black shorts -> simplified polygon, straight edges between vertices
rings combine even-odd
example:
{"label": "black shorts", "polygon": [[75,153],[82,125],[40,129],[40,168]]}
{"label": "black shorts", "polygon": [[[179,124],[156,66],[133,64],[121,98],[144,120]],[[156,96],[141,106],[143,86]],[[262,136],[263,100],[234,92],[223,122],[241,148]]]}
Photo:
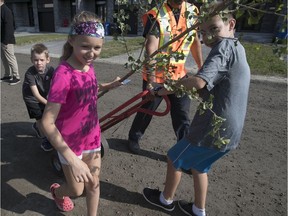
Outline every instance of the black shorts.
{"label": "black shorts", "polygon": [[38,120],[42,119],[42,117],[45,107],[45,105],[40,103],[26,103],[26,105],[30,119],[34,119]]}

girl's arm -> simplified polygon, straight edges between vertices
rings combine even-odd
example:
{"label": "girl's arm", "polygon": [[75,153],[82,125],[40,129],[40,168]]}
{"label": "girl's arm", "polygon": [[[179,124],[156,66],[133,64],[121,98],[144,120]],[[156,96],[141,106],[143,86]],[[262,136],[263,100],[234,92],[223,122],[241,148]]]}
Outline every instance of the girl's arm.
{"label": "girl's arm", "polygon": [[83,179],[85,182],[94,181],[94,179],[91,174],[90,170],[87,165],[87,164],[77,157],[73,151],[72,151],[64,140],[61,134],[57,128],[55,124],[57,117],[61,107],[61,104],[48,102],[46,106],[45,107],[44,113],[42,117],[41,122],[42,129],[45,135],[53,146],[66,160],[71,167],[72,171],[74,177],[77,182]]}
{"label": "girl's arm", "polygon": [[32,85],[34,86],[30,86],[30,88],[34,97],[35,97],[38,102],[43,104],[45,105],[47,104],[47,100],[43,97],[41,96],[36,85]]}
{"label": "girl's arm", "polygon": [[120,81],[119,83],[120,77],[116,77],[112,82],[104,83],[98,85],[99,91],[103,91],[110,90],[117,87],[121,86],[122,84]]}

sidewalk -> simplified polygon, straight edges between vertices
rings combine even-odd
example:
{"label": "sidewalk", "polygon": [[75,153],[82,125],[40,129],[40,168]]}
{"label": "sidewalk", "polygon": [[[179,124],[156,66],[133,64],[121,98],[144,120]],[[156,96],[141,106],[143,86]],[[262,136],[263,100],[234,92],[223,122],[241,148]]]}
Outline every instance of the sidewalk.
{"label": "sidewalk", "polygon": [[[65,42],[66,41],[58,40],[56,41],[44,42],[44,43],[48,48],[51,57],[58,58],[60,57],[62,52],[62,48]],[[100,62],[124,65],[128,60],[128,55],[126,54],[127,53],[116,56],[115,56],[108,58],[100,58],[96,60],[96,61]],[[251,75],[251,80],[255,80],[272,82],[281,83],[287,83],[287,78],[271,76],[269,76]],[[197,67],[191,55],[189,55],[185,65],[189,73],[195,74],[197,70]],[[31,44],[27,45],[21,46],[15,46],[15,53],[25,54],[29,54],[30,55]],[[15,35],[17,37],[25,36],[35,34],[44,34],[42,33],[36,33],[20,32],[16,32]],[[211,48],[207,48],[204,44],[202,47],[203,55],[203,57],[206,58]],[[139,59],[140,50],[137,50],[132,53],[132,55],[135,59]],[[104,41],[108,41],[113,40],[113,36],[106,36]],[[190,66],[193,65],[195,66]]]}
{"label": "sidewalk", "polygon": [[[57,40],[55,41],[43,42],[48,48],[51,57],[58,58],[60,57],[62,53],[62,49],[65,42],[64,40]],[[127,61],[128,63],[128,57],[127,53],[116,56],[115,56],[108,58],[100,58],[95,61],[99,62],[110,63],[124,65]],[[25,54],[29,54],[30,55],[31,44],[21,46],[17,46],[17,44],[16,43],[15,49],[15,53]],[[189,72],[195,73],[197,69],[197,67],[194,63],[194,59],[190,56],[187,62],[186,67],[187,68]],[[34,34],[38,34],[41,35],[41,33],[40,33],[19,32],[14,34],[17,37],[26,36]],[[135,50],[137,51],[133,51],[131,55],[136,59],[138,59],[140,54],[140,50]],[[114,40],[112,36],[106,36],[105,39],[106,43],[108,41]],[[205,58],[206,57],[209,51],[209,49],[205,48],[203,49],[204,53]],[[191,65],[195,65],[192,68]]]}

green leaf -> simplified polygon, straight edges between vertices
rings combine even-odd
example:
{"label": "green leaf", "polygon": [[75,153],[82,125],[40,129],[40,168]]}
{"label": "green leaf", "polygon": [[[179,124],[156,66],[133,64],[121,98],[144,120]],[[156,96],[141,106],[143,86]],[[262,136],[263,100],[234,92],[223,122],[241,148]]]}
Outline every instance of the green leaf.
{"label": "green leaf", "polygon": [[255,17],[251,15],[248,19],[248,24],[250,25],[254,25],[259,23],[259,19],[261,19],[259,17]]}
{"label": "green leaf", "polygon": [[236,15],[235,13],[236,19],[237,19],[241,17],[245,12],[244,10],[237,10]]}

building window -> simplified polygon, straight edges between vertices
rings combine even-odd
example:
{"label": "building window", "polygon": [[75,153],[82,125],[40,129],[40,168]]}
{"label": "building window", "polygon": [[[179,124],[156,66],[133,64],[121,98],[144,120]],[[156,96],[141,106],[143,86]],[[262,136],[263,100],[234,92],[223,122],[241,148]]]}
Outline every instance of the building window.
{"label": "building window", "polygon": [[115,5],[118,5],[116,6],[121,5],[129,5],[138,4],[138,1],[140,0],[116,0],[115,3]]}
{"label": "building window", "polygon": [[29,25],[31,27],[35,26],[34,20],[33,7],[32,3],[30,3],[32,2],[28,3],[28,11]]}
{"label": "building window", "polygon": [[39,0],[41,1],[37,1],[38,8],[40,9],[53,8],[53,0]]}
{"label": "building window", "polygon": [[74,0],[70,0],[71,12],[71,20],[72,20],[76,13],[76,1]]}
{"label": "building window", "polygon": [[106,1],[96,1],[95,4],[96,2],[95,8],[97,16],[103,21],[106,21],[106,12],[107,14],[106,7]]}

